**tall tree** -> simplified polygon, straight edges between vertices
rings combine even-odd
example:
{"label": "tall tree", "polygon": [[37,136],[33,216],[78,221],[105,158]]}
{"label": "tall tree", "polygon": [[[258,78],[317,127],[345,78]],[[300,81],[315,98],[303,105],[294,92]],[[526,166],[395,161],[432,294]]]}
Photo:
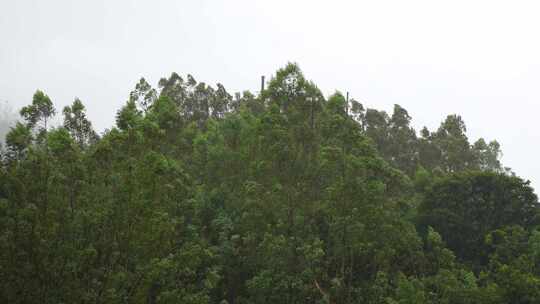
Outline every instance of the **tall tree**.
{"label": "tall tree", "polygon": [[486,143],[484,139],[480,138],[473,144],[472,149],[476,160],[478,164],[479,169],[483,170],[499,172],[503,171],[500,160],[502,153],[500,148],[500,144],[495,140],[488,143]]}
{"label": "tall tree", "polygon": [[418,156],[417,139],[415,130],[410,126],[411,118],[406,110],[399,105],[395,105],[394,110],[389,122],[389,145],[388,152],[391,156],[390,161],[394,166],[411,176],[415,173],[418,165]]}
{"label": "tall tree", "polygon": [[68,130],[79,146],[80,148],[84,148],[87,145],[91,143],[96,141],[98,137],[94,130],[93,130],[91,122],[87,119],[85,106],[83,104],[80,99],[76,98],[71,106],[67,106],[63,108],[64,122],[64,127]]}
{"label": "tall tree", "polygon": [[38,127],[38,132],[42,137],[44,132],[48,131],[48,124],[51,118],[55,115],[56,111],[50,98],[41,91],[37,90],[34,95],[32,101],[31,105],[23,107],[20,111],[20,114],[27,123],[30,128]]}
{"label": "tall tree", "polygon": [[459,115],[449,115],[442,123],[434,135],[434,141],[441,153],[441,169],[447,172],[456,172],[464,170],[468,168],[475,168],[475,161],[466,133],[466,127],[464,122]]}
{"label": "tall tree", "polygon": [[366,135],[373,140],[377,149],[383,158],[387,159],[387,160],[391,159],[391,155],[389,147],[390,142],[389,131],[389,118],[387,113],[383,111],[379,111],[374,109],[367,109],[365,113],[363,122],[362,122]]}
{"label": "tall tree", "polygon": [[146,78],[141,78],[136,85],[134,90],[130,94],[130,100],[134,101],[137,104],[146,112],[150,108],[157,98],[157,91],[153,88],[151,86],[145,79]]}

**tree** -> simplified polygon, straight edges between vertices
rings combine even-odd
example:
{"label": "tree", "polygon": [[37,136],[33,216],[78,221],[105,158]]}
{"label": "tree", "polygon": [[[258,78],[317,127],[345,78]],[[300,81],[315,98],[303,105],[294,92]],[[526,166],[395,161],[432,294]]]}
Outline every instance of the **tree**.
{"label": "tree", "polygon": [[33,137],[30,129],[27,125],[17,122],[15,126],[10,129],[6,136],[6,143],[8,150],[10,157],[16,159],[21,159],[25,151],[30,145],[32,143]]}
{"label": "tree", "polygon": [[172,101],[178,105],[181,114],[184,119],[189,122],[194,122],[198,128],[203,129],[210,118],[217,119],[223,118],[224,114],[231,109],[232,97],[221,83],[217,85],[217,90],[203,82],[198,83],[192,75],[187,75],[187,82],[176,73],[172,73],[169,78],[162,78],[159,82],[159,86],[161,90],[160,96],[164,96],[169,97]]}
{"label": "tree", "polygon": [[419,162],[422,167],[427,170],[432,171],[436,169],[441,169],[441,162],[442,152],[438,146],[435,140],[435,134],[429,131],[427,127],[424,127],[420,132],[420,137],[418,143],[418,150]]}
{"label": "tree", "polygon": [[466,135],[466,127],[461,117],[457,115],[449,115],[441,124],[439,128],[434,135],[434,141],[441,153],[441,169],[447,172],[456,172],[471,168],[476,169],[473,152],[472,153],[468,139]]}
{"label": "tree", "polygon": [[367,109],[337,91],[326,99],[316,85],[306,78],[297,64],[288,64],[273,76],[258,97],[248,92],[231,97],[220,83],[212,87],[188,74],[184,79],[175,73],[159,82],[159,93],[142,78],[124,105],[116,112],[116,124],[97,138],[80,99],[63,109],[64,126],[51,128],[50,123],[54,108],[44,93],[36,93],[33,103],[22,111],[24,121],[13,126],[6,137],[7,150],[0,155],[0,303],[8,303],[328,303],[537,303],[540,275],[540,242],[538,201],[529,184],[518,177],[501,174],[500,145],[479,140],[470,146],[461,117],[449,116],[435,133],[424,128],[417,136],[407,111],[396,104],[391,116],[382,111]]}
{"label": "tree", "polygon": [[390,140],[389,133],[389,118],[387,113],[383,111],[378,111],[374,109],[367,109],[364,117],[364,121],[362,122],[366,135],[371,138],[374,142],[377,149],[382,157],[388,160],[392,159],[391,153],[389,150],[389,144]]}
{"label": "tree", "polygon": [[142,108],[142,110],[146,112],[150,108],[157,98],[157,91],[153,88],[151,86],[145,79],[146,78],[141,78],[136,85],[134,90],[130,94],[130,100],[135,102],[137,104]]}
{"label": "tree", "polygon": [[535,232],[531,233],[519,226],[508,226],[493,231],[486,236],[486,245],[490,248],[489,265],[489,272],[484,273],[484,280],[500,286],[500,293],[504,302],[521,303],[537,303],[540,299],[540,281],[538,278],[538,265],[534,255],[531,251],[532,244],[535,240]]}
{"label": "tree", "polygon": [[487,171],[501,172],[504,170],[501,166],[500,158],[502,154],[500,147],[500,145],[496,140],[492,141],[487,144],[483,138],[479,138],[473,145],[472,149],[479,167],[479,169]]}
{"label": "tree", "polygon": [[37,90],[34,95],[32,100],[32,104],[24,107],[20,110],[20,114],[27,123],[30,128],[32,129],[40,124],[38,131],[42,137],[44,132],[48,131],[48,123],[51,118],[55,115],[56,111],[49,97],[39,90]]}
{"label": "tree", "polygon": [[422,226],[432,226],[443,238],[448,245],[462,261],[477,265],[486,265],[486,248],[483,244],[483,240],[490,231],[509,225],[520,225],[529,229],[540,222],[540,205],[529,183],[517,177],[508,176],[500,173],[471,171],[453,174],[436,181],[427,193],[419,208],[419,221]]}
{"label": "tree", "polygon": [[395,105],[394,110],[389,122],[389,145],[388,152],[391,156],[389,161],[397,168],[401,170],[410,176],[412,176],[416,171],[418,164],[417,139],[415,130],[410,126],[411,118],[406,110],[399,105]]}
{"label": "tree", "polygon": [[94,130],[93,130],[91,122],[86,118],[86,110],[80,99],[76,98],[71,106],[67,106],[63,108],[64,120],[64,126],[75,140],[81,149],[90,144],[96,141],[98,137]]}

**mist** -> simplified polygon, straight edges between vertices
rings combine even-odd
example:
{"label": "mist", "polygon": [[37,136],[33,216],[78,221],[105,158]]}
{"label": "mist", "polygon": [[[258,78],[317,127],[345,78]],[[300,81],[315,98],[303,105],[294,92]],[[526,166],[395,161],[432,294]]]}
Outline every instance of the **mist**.
{"label": "mist", "polygon": [[0,101],[0,143],[4,143],[5,137],[6,135],[17,120],[19,118],[17,113],[14,112],[10,105],[7,101]]}
{"label": "mist", "polygon": [[0,303],[234,303],[426,303],[540,303],[540,205],[535,187],[540,186],[540,134],[538,130],[540,67],[540,5],[539,1],[323,0],[154,0],[80,1],[66,0],[0,0]]}
{"label": "mist", "polygon": [[504,163],[534,182],[539,179],[540,165],[535,160],[540,148],[530,144],[540,140],[535,128],[540,93],[536,84],[540,82],[540,43],[533,38],[540,23],[537,17],[538,3],[531,1],[504,2],[500,1],[454,1],[446,4],[427,1],[328,2],[324,1],[234,1],[93,1],[87,2],[22,0],[1,2],[0,37],[5,42],[0,51],[0,100],[6,100],[16,110],[29,103],[35,89],[43,89],[60,109],[78,97],[87,104],[89,117],[100,131],[113,125],[115,111],[119,109],[140,77],[145,77],[154,87],[158,80],[174,71],[183,74],[191,73],[199,80],[212,84],[220,82],[231,92],[258,89],[260,75],[268,76],[290,61],[299,63],[308,78],[314,80],[327,95],[337,90],[346,91],[369,107],[391,110],[394,104],[400,104],[413,114],[415,128],[436,128],[447,114],[458,113],[463,116],[472,140],[481,137],[495,138],[502,144]]}

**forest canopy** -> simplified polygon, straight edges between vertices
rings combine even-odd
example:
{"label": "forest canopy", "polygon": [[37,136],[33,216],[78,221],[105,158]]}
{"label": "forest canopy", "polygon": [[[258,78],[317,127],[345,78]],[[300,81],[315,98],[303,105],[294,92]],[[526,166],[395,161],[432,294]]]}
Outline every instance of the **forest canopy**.
{"label": "forest canopy", "polygon": [[[155,89],[143,77],[128,95],[124,106],[116,112],[116,124],[99,135],[93,128],[82,100],[77,99],[60,111],[46,93],[38,89],[27,106],[20,109],[20,120],[9,128],[0,157],[0,303],[470,303],[540,303],[540,204],[529,182],[515,175],[501,163],[501,147],[496,140],[469,141],[464,120],[457,114],[448,115],[436,130],[415,130],[411,125],[412,118],[405,108],[395,104],[392,113],[369,108],[339,92],[326,97],[313,82],[307,79],[297,65],[291,63],[276,72],[261,92],[230,95],[222,84],[213,86],[176,73],[161,79]],[[64,117],[62,126],[50,125],[54,116]]]}

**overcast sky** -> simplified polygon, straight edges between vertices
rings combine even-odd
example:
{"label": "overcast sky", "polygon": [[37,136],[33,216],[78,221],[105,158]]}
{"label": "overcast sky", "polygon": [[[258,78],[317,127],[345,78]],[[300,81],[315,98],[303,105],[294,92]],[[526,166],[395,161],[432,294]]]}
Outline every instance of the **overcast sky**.
{"label": "overcast sky", "polygon": [[513,168],[516,173],[540,186],[540,134],[538,130],[540,102],[540,4],[536,1],[434,1],[384,1],[319,1],[311,0],[233,1],[187,0],[169,1],[41,0],[1,0],[0,8],[0,98],[16,109],[31,102],[33,91],[41,88],[51,97],[59,110],[77,96],[87,105],[89,116],[99,131],[111,126],[115,115],[140,77],[144,77],[155,86],[160,78],[175,71],[181,74],[192,73],[197,80],[211,83],[222,82],[230,92],[259,89],[260,75],[270,75],[289,61],[298,62],[307,77],[315,82],[327,95],[336,90],[347,91],[367,107],[390,110],[396,102],[408,110],[417,129],[425,125],[434,130],[447,114],[458,113],[465,119],[471,141],[481,137],[498,140],[502,144],[504,164]]}

